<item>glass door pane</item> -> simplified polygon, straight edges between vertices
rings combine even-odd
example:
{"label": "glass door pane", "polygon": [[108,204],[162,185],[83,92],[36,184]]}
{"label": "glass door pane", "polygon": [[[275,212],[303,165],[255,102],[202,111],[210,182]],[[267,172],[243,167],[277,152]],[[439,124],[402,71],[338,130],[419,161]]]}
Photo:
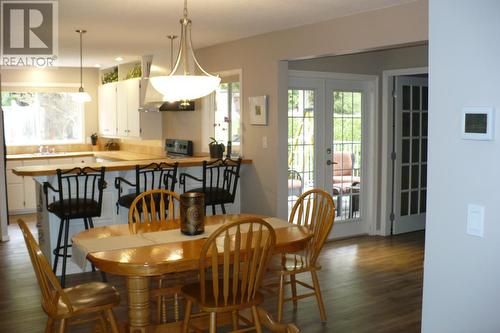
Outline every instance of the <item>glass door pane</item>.
{"label": "glass door pane", "polygon": [[362,101],[362,92],[358,91],[346,91],[334,90],[331,95],[333,108],[331,115],[330,113],[332,128],[332,182],[332,193],[336,206],[336,221],[343,221],[361,218],[361,201],[362,157],[362,112],[363,108]]}
{"label": "glass door pane", "polygon": [[315,113],[315,91],[304,89],[289,89],[288,92],[288,200],[288,214],[290,214],[291,210],[297,198],[304,192],[314,187],[314,177],[315,165],[314,167],[315,131],[314,121]]}

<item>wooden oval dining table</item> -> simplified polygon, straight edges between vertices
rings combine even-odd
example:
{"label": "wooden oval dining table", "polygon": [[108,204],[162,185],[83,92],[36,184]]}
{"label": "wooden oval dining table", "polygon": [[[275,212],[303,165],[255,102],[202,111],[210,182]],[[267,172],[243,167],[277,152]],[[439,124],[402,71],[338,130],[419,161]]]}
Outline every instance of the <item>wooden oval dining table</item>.
{"label": "wooden oval dining table", "polygon": [[[150,277],[176,272],[183,272],[199,269],[200,251],[207,237],[195,237],[191,240],[187,237],[179,241],[143,246],[130,246],[124,245],[123,248],[102,251],[90,252],[85,257],[98,268],[104,272],[125,277],[128,297],[128,332],[133,333],[157,332],[166,331],[171,332],[180,331],[180,323],[168,323],[172,325],[161,325],[165,328],[153,327],[150,322],[150,292],[149,287]],[[164,221],[158,226],[149,226],[145,224],[137,224],[132,228],[127,224],[109,225],[82,231],[73,237],[74,246],[85,240],[104,239],[116,237],[158,232],[168,230],[179,229],[179,220]],[[276,242],[275,253],[296,252],[304,249],[308,241],[312,236],[306,227],[291,224],[276,229]],[[252,217],[267,218],[263,216],[250,214],[209,215],[205,219],[205,226],[219,225],[232,222],[239,219]],[[270,317],[261,308],[260,312],[263,319],[268,321]],[[275,323],[268,323],[271,328]]]}

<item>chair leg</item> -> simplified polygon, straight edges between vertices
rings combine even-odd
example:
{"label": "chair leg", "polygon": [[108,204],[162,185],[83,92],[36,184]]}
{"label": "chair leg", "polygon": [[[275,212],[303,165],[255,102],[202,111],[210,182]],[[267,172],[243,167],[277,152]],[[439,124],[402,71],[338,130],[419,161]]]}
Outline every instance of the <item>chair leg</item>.
{"label": "chair leg", "polygon": [[59,324],[59,328],[58,333],[65,333],[66,327],[66,323],[67,325],[66,319],[61,319]]}
{"label": "chair leg", "polygon": [[64,223],[65,220],[61,218],[59,228],[57,241],[56,243],[56,247],[53,252],[55,256],[54,258],[53,269],[53,273],[56,274],[57,270],[58,261],[59,257],[58,253],[61,245],[61,241]]}
{"label": "chair leg", "polygon": [[326,316],[324,305],[321,293],[319,282],[316,271],[312,270],[314,271],[311,271],[311,275],[313,282],[313,284],[318,305],[320,313],[320,317],[322,322],[326,322],[327,321]]}
{"label": "chair leg", "polygon": [[226,214],[226,210],[224,204],[221,204],[221,207],[223,214]]}
{"label": "chair leg", "polygon": [[188,299],[187,301],[186,299],[185,311],[183,325],[183,333],[188,333],[189,331],[189,325],[192,307],[192,301]]}
{"label": "chair leg", "polygon": [[68,255],[67,251],[68,247],[69,229],[69,224],[70,220],[66,218],[65,223],[64,237],[63,260],[62,267],[61,280],[61,284],[62,288],[65,288],[66,266],[66,263]]}
{"label": "chair leg", "polygon": [[209,333],[216,333],[217,329],[217,314],[215,312],[211,312],[210,315],[210,320]]}
{"label": "chair leg", "polygon": [[278,319],[277,317],[278,322],[282,322],[283,312],[284,292],[284,282],[285,277],[284,274],[280,274],[279,286],[278,297]]}
{"label": "chair leg", "polygon": [[216,215],[216,206],[214,205],[212,205],[212,215]]}
{"label": "chair leg", "polygon": [[296,278],[295,274],[291,274],[290,277],[290,284],[291,288],[293,305],[294,309],[298,308],[297,307],[297,293]]}
{"label": "chair leg", "polygon": [[109,333],[107,324],[107,320],[104,313],[102,312],[100,312],[99,317],[100,324],[102,332],[103,333]]}
{"label": "chair leg", "polygon": [[83,218],[84,224],[85,231],[86,229],[87,231],[89,227],[88,224],[87,218]]}
{"label": "chair leg", "polygon": [[252,312],[255,328],[256,332],[258,333],[262,333],[262,327],[261,325],[259,315],[256,306],[252,306]]}
{"label": "chair leg", "polygon": [[232,311],[232,329],[234,330],[238,330],[239,328],[239,313],[236,309],[236,311]]}
{"label": "chair leg", "polygon": [[45,333],[51,333],[53,332],[54,320],[50,317],[48,317],[46,324]]}
{"label": "chair leg", "polygon": [[117,324],[116,319],[112,310],[113,309],[107,309],[106,312],[106,316],[110,324],[112,333],[119,333],[118,327]]}

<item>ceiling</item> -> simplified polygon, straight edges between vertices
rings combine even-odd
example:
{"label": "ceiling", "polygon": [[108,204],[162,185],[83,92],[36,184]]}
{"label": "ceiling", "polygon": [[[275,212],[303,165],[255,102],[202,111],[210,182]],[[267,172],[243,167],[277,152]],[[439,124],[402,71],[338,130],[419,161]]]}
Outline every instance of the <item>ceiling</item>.
{"label": "ceiling", "polygon": [[[179,19],[182,15],[183,0],[60,0],[59,5],[59,66],[79,66],[78,34],[73,30],[84,27],[88,32],[84,37],[84,66],[89,67],[99,64],[104,68],[118,63],[113,59],[121,55],[125,62],[136,60],[141,56],[163,48],[169,48],[169,41],[165,36],[172,34],[178,35],[180,31]],[[193,22],[192,31],[194,48],[199,48],[260,34],[323,21],[360,12],[412,2],[414,0],[230,0],[188,0],[189,15]]]}

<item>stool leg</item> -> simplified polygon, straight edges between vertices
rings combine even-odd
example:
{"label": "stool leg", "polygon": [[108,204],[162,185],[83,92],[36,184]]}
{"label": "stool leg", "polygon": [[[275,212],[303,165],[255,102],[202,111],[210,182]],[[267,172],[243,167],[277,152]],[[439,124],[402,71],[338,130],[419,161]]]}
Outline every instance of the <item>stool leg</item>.
{"label": "stool leg", "polygon": [[86,230],[90,229],[89,228],[87,218],[83,218],[84,224],[85,231]]}
{"label": "stool leg", "polygon": [[56,247],[53,252],[55,256],[54,258],[53,269],[54,274],[56,274],[57,270],[58,261],[59,255],[59,250],[61,246],[61,240],[64,222],[64,219],[61,219],[60,222]]}
{"label": "stool leg", "polygon": [[212,205],[212,214],[215,215],[216,215],[216,209],[215,205]]}
{"label": "stool leg", "polygon": [[88,220],[90,228],[94,228],[94,226],[93,221],[91,217],[89,217]]}
{"label": "stool leg", "polygon": [[66,219],[65,222],[64,238],[63,257],[62,269],[61,280],[61,285],[64,289],[65,288],[65,284],[66,266],[66,261],[68,256],[67,251],[68,247],[69,229],[69,219]]}
{"label": "stool leg", "polygon": [[224,204],[221,204],[221,206],[223,214],[226,214],[226,210]]}

